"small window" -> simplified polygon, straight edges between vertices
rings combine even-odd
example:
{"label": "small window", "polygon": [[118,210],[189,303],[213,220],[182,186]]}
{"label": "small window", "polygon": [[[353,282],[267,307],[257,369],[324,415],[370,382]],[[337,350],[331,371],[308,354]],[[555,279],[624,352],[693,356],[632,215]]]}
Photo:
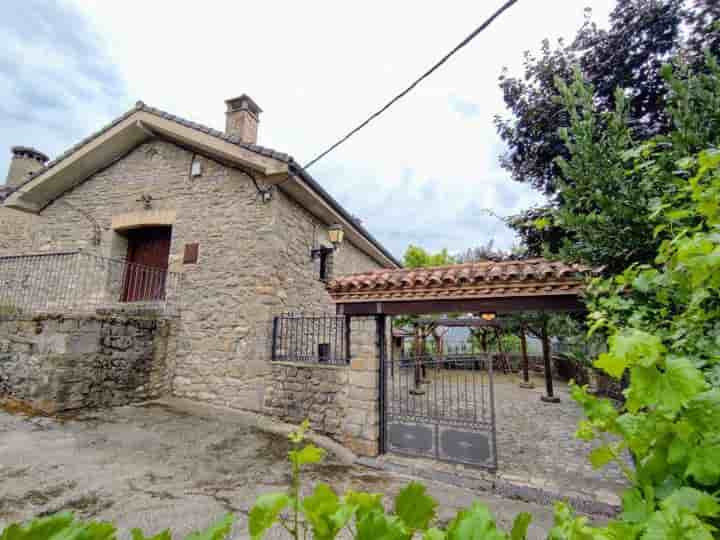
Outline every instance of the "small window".
{"label": "small window", "polygon": [[330,362],[330,343],[318,343],[318,359],[319,363],[326,363]]}
{"label": "small window", "polygon": [[191,167],[191,176],[194,177],[198,177],[202,175],[202,165],[200,160],[196,157],[195,157],[192,162]]}
{"label": "small window", "polygon": [[319,272],[319,279],[322,281],[328,281],[331,275],[332,261],[332,251],[325,251],[320,254],[319,261],[320,265]]}

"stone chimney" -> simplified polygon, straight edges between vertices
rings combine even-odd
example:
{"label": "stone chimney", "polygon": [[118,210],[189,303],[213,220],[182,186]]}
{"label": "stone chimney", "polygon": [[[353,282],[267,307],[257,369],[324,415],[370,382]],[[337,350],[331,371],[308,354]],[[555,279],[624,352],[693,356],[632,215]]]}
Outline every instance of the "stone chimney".
{"label": "stone chimney", "polygon": [[41,152],[33,148],[20,146],[15,146],[11,148],[12,158],[6,180],[6,186],[11,187],[16,187],[23,183],[31,174],[42,168],[49,158]]}
{"label": "stone chimney", "polygon": [[259,118],[259,114],[263,111],[248,95],[244,94],[238,97],[226,100],[227,109],[226,114],[226,134],[236,136],[240,142],[253,144],[257,144],[257,137]]}

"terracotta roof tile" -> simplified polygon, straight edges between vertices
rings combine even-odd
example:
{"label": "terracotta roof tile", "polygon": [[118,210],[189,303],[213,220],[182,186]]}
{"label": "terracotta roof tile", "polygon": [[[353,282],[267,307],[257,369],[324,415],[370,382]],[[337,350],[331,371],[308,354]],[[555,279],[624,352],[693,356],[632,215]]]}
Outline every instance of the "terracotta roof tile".
{"label": "terracotta roof tile", "polygon": [[515,261],[490,261],[438,267],[375,271],[341,276],[331,281],[326,287],[336,302],[364,302],[390,299],[463,298],[479,298],[499,296],[522,296],[544,294],[578,294],[583,290],[586,277],[597,272],[586,266],[538,258]]}

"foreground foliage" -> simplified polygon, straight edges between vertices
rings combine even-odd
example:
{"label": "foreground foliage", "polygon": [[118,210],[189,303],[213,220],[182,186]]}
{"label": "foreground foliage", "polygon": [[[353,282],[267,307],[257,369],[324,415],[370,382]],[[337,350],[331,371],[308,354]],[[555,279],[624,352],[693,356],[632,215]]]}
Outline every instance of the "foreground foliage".
{"label": "foreground foliage", "polygon": [[532,517],[526,513],[518,515],[509,534],[500,531],[487,508],[478,503],[457,513],[444,530],[434,525],[437,517],[437,502],[426,493],[426,488],[420,483],[412,482],[400,491],[394,501],[391,512],[386,512],[382,494],[350,491],[341,496],[337,495],[329,485],[320,482],[309,495],[302,497],[301,473],[303,466],[318,463],[324,458],[325,451],[311,444],[303,445],[304,435],[309,425],[306,420],[299,430],[290,436],[296,447],[289,455],[292,471],[292,482],[289,492],[270,493],[259,497],[250,513],[249,522],[250,534],[254,540],[263,538],[267,531],[274,527],[281,527],[292,539],[311,538],[318,540],[328,540],[336,538],[342,531],[346,531],[358,540],[403,540],[415,537],[430,540],[486,539],[491,540],[523,540]]}

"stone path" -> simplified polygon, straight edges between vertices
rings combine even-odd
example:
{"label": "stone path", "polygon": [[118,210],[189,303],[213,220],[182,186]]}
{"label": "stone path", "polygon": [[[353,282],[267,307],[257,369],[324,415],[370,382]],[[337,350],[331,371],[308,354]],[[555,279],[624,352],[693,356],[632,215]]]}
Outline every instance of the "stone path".
{"label": "stone path", "polygon": [[540,398],[544,391],[544,380],[538,377],[533,379],[536,388],[530,390],[519,388],[517,376],[498,375],[495,379],[495,393],[497,428],[498,468],[503,477],[571,496],[603,497],[609,502],[617,499],[613,495],[620,495],[628,484],[618,466],[612,465],[600,470],[594,470],[587,456],[594,445],[580,440],[574,436],[579,420],[583,417],[581,408],[570,397],[567,384],[555,381],[555,394],[561,399],[559,404],[541,402]]}
{"label": "stone path", "polygon": [[[415,465],[409,462],[393,460],[401,466],[394,470],[408,470],[421,475],[423,471],[433,469],[438,477],[459,471],[470,478],[487,479],[497,487],[503,484],[514,493],[535,494],[534,499],[547,500],[563,498],[596,502],[605,507],[617,506],[627,483],[619,467],[614,465],[594,471],[587,456],[594,445],[577,439],[574,435],[579,421],[583,416],[581,408],[571,399],[567,383],[554,381],[555,393],[560,399],[560,403],[544,403],[540,398],[544,393],[544,378],[533,376],[534,389],[520,389],[518,375],[494,374],[494,384],[498,463],[497,477],[475,472],[462,466],[443,464],[424,459],[416,460]],[[428,371],[426,378],[431,384],[421,386],[423,393],[418,396],[407,391],[414,387],[412,368],[403,368],[389,382],[389,408],[397,414],[416,414],[428,417],[449,416],[490,422],[487,374],[483,371],[453,370]]]}

